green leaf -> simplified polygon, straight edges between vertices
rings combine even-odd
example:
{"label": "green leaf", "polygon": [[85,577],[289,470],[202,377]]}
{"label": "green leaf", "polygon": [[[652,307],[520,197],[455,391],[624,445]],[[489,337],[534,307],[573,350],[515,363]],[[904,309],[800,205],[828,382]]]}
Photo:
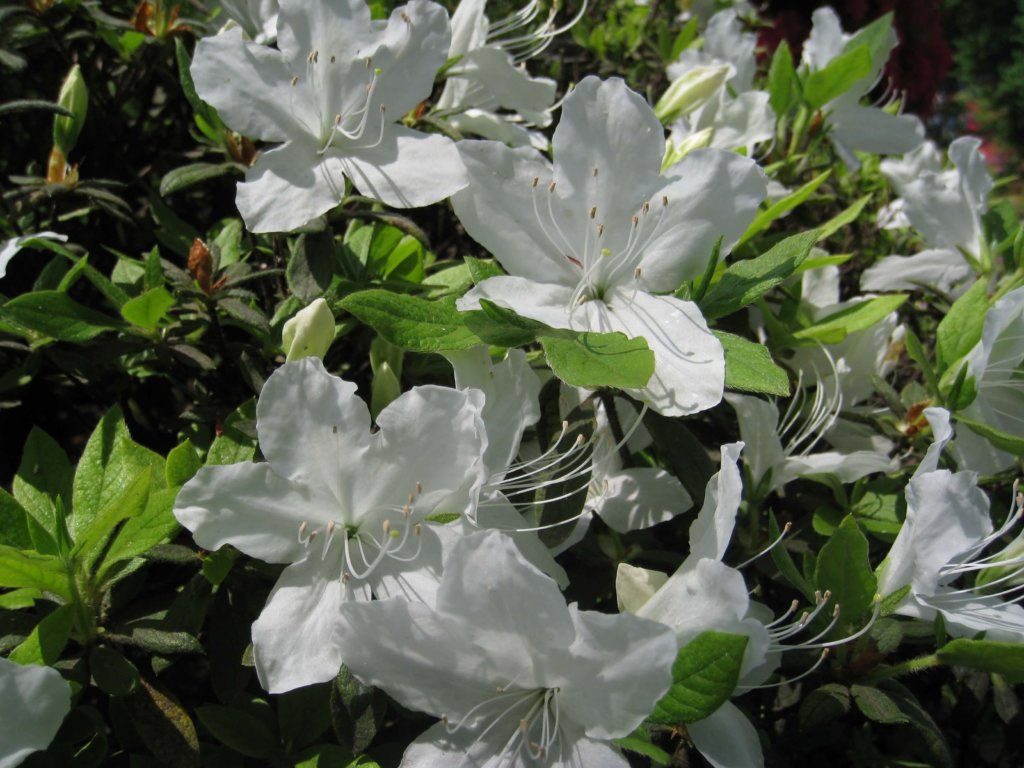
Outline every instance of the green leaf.
{"label": "green leaf", "polygon": [[733,250],[746,243],[766,228],[782,215],[792,210],[806,201],[821,185],[831,174],[831,170],[826,170],[796,190],[757,213],[755,217]]}
{"label": "green leaf", "polygon": [[89,654],[89,667],[92,678],[98,688],[113,696],[126,696],[134,691],[139,681],[139,673],[135,666],[119,652],[104,646],[95,646]]}
{"label": "green leaf", "polygon": [[334,274],[335,254],[334,238],[331,231],[327,230],[323,232],[302,234],[294,241],[286,271],[286,278],[291,292],[306,304],[323,295],[330,285]]}
{"label": "green leaf", "polygon": [[74,606],[64,605],[57,608],[39,622],[25,641],[11,651],[9,659],[14,662],[27,665],[31,664],[46,666],[52,666],[58,662],[63,651],[70,639],[74,624]]}
{"label": "green leaf", "polygon": [[13,495],[31,519],[27,521],[29,534],[37,551],[54,554],[57,550],[58,524],[55,501],[59,497],[64,499],[65,504],[69,509],[72,496],[72,486],[73,470],[65,452],[50,436],[37,427],[33,427],[25,444],[19,468],[13,482]]}
{"label": "green leaf", "polygon": [[958,413],[956,417],[956,421],[965,425],[986,439],[997,448],[1017,456],[1024,456],[1024,438],[1004,432],[987,424],[968,418]]}
{"label": "green leaf", "polygon": [[364,685],[353,676],[347,667],[343,666],[331,686],[330,707],[332,722],[336,737],[341,745],[355,753],[363,752],[373,739],[386,711],[385,699],[374,688]]}
{"label": "green leaf", "polygon": [[69,509],[72,496],[73,471],[69,460],[61,447],[49,435],[34,426],[26,442],[19,468],[13,482],[14,497],[28,514],[26,521],[28,532],[35,550],[45,553],[57,553],[65,531],[63,519],[58,517],[57,501],[63,500],[63,509]]}
{"label": "green leaf", "polygon": [[123,318],[130,323],[146,330],[154,330],[161,320],[165,318],[169,309],[175,304],[175,299],[164,287],[155,287],[128,301],[122,306],[120,311]]}
{"label": "green leaf", "polygon": [[909,718],[902,712],[897,704],[887,695],[877,688],[854,684],[850,689],[855,703],[865,717],[872,721],[884,724],[905,724],[910,722]]}
{"label": "green leaf", "polygon": [[109,631],[104,636],[108,642],[137,648],[152,654],[164,655],[179,654],[200,654],[204,653],[203,645],[193,635],[183,631],[161,629],[148,626],[131,626],[127,628],[127,634],[120,631]]}
{"label": "green leaf", "polygon": [[331,726],[330,694],[331,688],[329,683],[304,686],[276,697],[277,705],[278,724],[282,740],[296,748],[301,748],[314,742]]}
{"label": "green leaf", "polygon": [[[793,560],[783,541],[777,546],[772,547],[770,553],[773,561],[780,572],[791,584],[802,593],[807,600],[813,602],[815,598],[814,589],[800,571]],[[780,538],[781,532],[774,512],[769,510],[768,518],[770,540],[775,541]]]}
{"label": "green leaf", "polygon": [[623,738],[616,739],[614,743],[620,748],[628,750],[647,757],[656,768],[667,768],[672,760],[672,756],[652,743],[650,739],[641,727],[631,735]]}
{"label": "green leaf", "polygon": [[765,253],[755,258],[733,263],[700,302],[701,313],[709,320],[732,314],[752,303],[793,274],[808,255],[817,239],[818,234],[816,229],[786,238]]}
{"label": "green leaf", "polygon": [[938,768],[953,768],[954,762],[943,732],[929,714],[921,705],[910,691],[894,680],[884,680],[878,685],[909,719],[909,724],[922,738],[929,752],[929,764]]}
{"label": "green leaf", "polygon": [[152,477],[152,469],[146,468],[127,485],[120,494],[105,504],[92,519],[87,527],[78,532],[72,554],[74,559],[83,561],[87,568],[91,568],[116,527],[125,520],[141,513],[148,499]]}
{"label": "green leaf", "polygon": [[182,486],[196,474],[202,464],[196,451],[190,442],[187,439],[169,452],[166,460],[165,479],[168,486],[173,488]]}
{"label": "green leaf", "polygon": [[852,515],[848,515],[821,549],[815,572],[815,584],[820,591],[831,591],[833,604],[838,606],[845,623],[854,622],[868,611],[874,599],[877,588],[877,581],[869,563],[869,543]]}
{"label": "green leaf", "polygon": [[11,547],[0,545],[0,586],[11,588],[33,588],[52,593],[67,600],[71,600],[71,591],[65,566],[57,556],[15,549]]}
{"label": "green leaf", "polygon": [[955,639],[946,644],[936,652],[938,659],[945,665],[967,667],[1001,675],[1014,683],[1024,682],[1024,644],[1012,642],[985,640]]}
{"label": "green leaf", "polygon": [[673,683],[668,692],[657,704],[649,720],[656,723],[674,725],[699,721],[709,716],[731,697],[736,687],[748,638],[746,636],[707,631],[699,635],[681,648],[672,669]]}
{"label": "green leaf", "polygon": [[880,69],[888,59],[895,38],[892,32],[893,13],[889,12],[857,31],[845,44],[843,50],[848,51],[861,47],[866,47],[872,59],[872,69]]}
{"label": "green leaf", "polygon": [[35,549],[29,530],[29,515],[18,501],[0,487],[0,545],[5,545],[17,549]]}
{"label": "green leaf", "polygon": [[864,208],[871,199],[871,194],[862,197],[819,227],[819,232],[818,241],[820,242],[825,240],[841,228],[857,220]]}
{"label": "green leaf", "polygon": [[196,707],[196,715],[201,724],[207,728],[218,741],[245,756],[257,759],[268,759],[281,756],[283,752],[277,733],[264,721],[245,711],[237,708],[215,705]]}
{"label": "green leaf", "polygon": [[225,419],[221,434],[216,437],[207,454],[206,465],[223,465],[253,460],[257,443],[255,430],[256,404],[255,399],[250,399],[241,405]]}
{"label": "green leaf", "polygon": [[771,61],[767,75],[767,89],[770,95],[769,102],[776,116],[780,118],[786,115],[798,102],[800,98],[800,86],[788,42],[783,40],[776,49]]}
{"label": "green leaf", "polygon": [[238,551],[230,546],[226,545],[213,552],[209,553],[203,558],[202,567],[203,576],[215,587],[220,585],[227,576],[238,557]]}
{"label": "green leaf", "polygon": [[200,764],[198,737],[194,725],[186,712],[175,699],[141,678],[135,691],[128,697],[126,710],[138,735],[149,750],[155,755],[159,756],[162,763],[169,768],[198,768]]}
{"label": "green leaf", "polygon": [[295,763],[295,768],[379,768],[378,764],[360,757],[355,759],[350,751],[336,744],[319,744],[303,750],[294,757]]}
{"label": "green leaf", "polygon": [[466,327],[453,298],[432,301],[379,289],[372,289],[348,295],[340,302],[340,306],[366,324],[372,327],[389,342],[405,349],[422,352],[468,349],[481,343],[480,339]]}
{"label": "green leaf", "polygon": [[726,366],[725,385],[729,389],[780,396],[787,396],[790,391],[789,378],[785,371],[773,361],[767,347],[732,334],[715,330],[714,334],[723,345]]}
{"label": "green leaf", "polygon": [[849,689],[845,686],[837,683],[828,683],[816,689],[804,698],[800,706],[798,718],[801,731],[811,730],[833,721],[849,712],[851,705]]}
{"label": "green leaf", "polygon": [[936,369],[940,375],[954,363],[964,356],[981,340],[988,303],[986,280],[982,279],[977,281],[962,295],[953,304],[939,323],[936,334]]}
{"label": "green leaf", "polygon": [[241,175],[243,166],[233,162],[226,162],[217,164],[200,162],[178,167],[166,173],[160,181],[159,190],[160,195],[164,197],[208,180],[221,177],[229,174]]}
{"label": "green leaf", "polygon": [[151,470],[153,486],[160,487],[164,485],[165,463],[162,457],[132,440],[119,408],[115,406],[104,415],[88,440],[74,477],[73,508],[70,524],[72,538],[77,541],[100,511],[106,508],[116,499],[147,469]]}
{"label": "green leaf", "polygon": [[908,299],[908,294],[889,294],[853,304],[820,320],[808,327],[794,332],[792,337],[802,341],[819,342],[823,344],[835,344],[844,340],[848,334],[867,329],[887,316],[903,304]]}
{"label": "green leaf", "polygon": [[485,343],[497,346],[510,347],[521,346],[533,342],[539,334],[549,329],[545,324],[518,315],[511,310],[495,304],[485,299],[480,299],[481,309],[461,313],[467,327]]}
{"label": "green leaf", "polygon": [[469,256],[464,256],[464,261],[474,284],[478,284],[489,278],[501,276],[505,274],[497,262],[492,259],[479,259]]}
{"label": "green leaf", "polygon": [[541,335],[539,339],[553,373],[560,379],[570,385],[589,388],[610,387],[623,389],[645,387],[654,371],[654,355],[643,338],[629,338],[621,333],[604,333],[584,332],[577,334]]}
{"label": "green leaf", "polygon": [[835,57],[824,68],[811,72],[804,81],[803,88],[804,101],[810,109],[817,110],[832,100],[848,91],[857,81],[870,75],[872,64],[871,51],[865,46],[859,46]]}
{"label": "green leaf", "polygon": [[649,409],[644,416],[644,425],[650,433],[659,452],[659,456],[667,467],[680,481],[693,500],[696,508],[701,508],[707,484],[710,479],[718,469],[708,456],[707,452],[699,440],[685,425],[682,419],[662,416]]}
{"label": "green leaf", "polygon": [[23,294],[0,306],[0,324],[5,325],[13,332],[32,341],[48,338],[75,343],[85,342],[103,333],[121,328],[121,323],[113,318],[83,306],[61,291],[37,291]]}
{"label": "green leaf", "polygon": [[904,600],[913,586],[908,584],[893,592],[883,598],[880,603],[880,614],[882,617],[892,615]]}
{"label": "green leaf", "polygon": [[104,557],[102,565],[98,573],[98,578],[102,580],[106,578],[115,564],[142,555],[154,546],[170,539],[176,534],[180,527],[172,512],[174,500],[177,494],[177,488],[152,490],[144,508],[136,515],[129,518],[114,538]]}

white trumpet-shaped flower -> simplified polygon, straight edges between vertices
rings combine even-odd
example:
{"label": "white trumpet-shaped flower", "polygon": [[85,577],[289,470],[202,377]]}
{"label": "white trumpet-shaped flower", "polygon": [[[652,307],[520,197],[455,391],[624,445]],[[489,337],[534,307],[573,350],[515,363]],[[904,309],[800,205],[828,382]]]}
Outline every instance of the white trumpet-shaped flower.
{"label": "white trumpet-shaped flower", "polygon": [[382,688],[404,706],[442,718],[407,747],[401,768],[541,768],[625,768],[629,764],[609,740],[627,735],[646,717],[669,686],[677,647],[671,632],[659,624],[633,616],[600,614],[567,606],[556,584],[529,564],[505,535],[492,531],[473,534],[458,543],[447,561],[435,608],[399,599],[354,605],[338,627],[344,643],[352,649],[345,662],[362,681]]}
{"label": "white trumpet-shaped flower", "polygon": [[966,288],[971,277],[979,268],[984,247],[984,232],[981,218],[987,208],[987,202],[993,183],[980,150],[981,141],[973,137],[961,137],[951,143],[948,155],[955,168],[944,171],[922,171],[917,178],[902,185],[902,212],[927,244],[927,249],[911,256],[888,256],[864,271],[861,282],[862,289],[883,291],[906,290],[928,287],[957,294]]}
{"label": "white trumpet-shaped flower", "polygon": [[13,768],[23,762],[31,753],[46,749],[56,734],[70,708],[71,690],[58,671],[49,667],[24,666],[0,657],[0,700],[2,708],[0,719],[0,768]]}
{"label": "white trumpet-shaped flower", "polygon": [[[890,28],[887,43],[874,51],[870,72],[851,86],[847,91],[824,105],[822,109],[826,117],[829,138],[841,158],[848,167],[855,169],[861,165],[853,150],[882,154],[901,154],[912,151],[924,140],[924,129],[920,119],[911,115],[893,115],[877,107],[860,105],[860,101],[877,83],[891,51],[897,44],[896,32]],[[857,44],[856,36],[843,33],[838,16],[831,7],[821,7],[812,14],[812,30],[803,48],[803,64],[812,71],[823,69],[835,58],[847,50],[848,43]]]}
{"label": "white trumpet-shaped flower", "polygon": [[449,21],[444,8],[428,0],[415,0],[395,9],[387,23],[372,20],[364,0],[282,1],[278,19],[277,49],[246,41],[237,28],[199,42],[191,70],[199,95],[215,107],[230,127],[250,137],[281,145],[261,154],[238,187],[236,201],[247,227],[254,232],[290,231],[306,224],[340,203],[348,178],[360,192],[395,207],[417,207],[440,201],[466,184],[465,172],[451,139],[406,128],[398,121],[430,94],[436,72],[444,64],[450,41]]}
{"label": "white trumpet-shaped flower", "polygon": [[482,456],[487,444],[480,415],[483,397],[477,389],[464,392],[434,386],[418,387],[399,396],[378,415],[374,432],[366,405],[356,395],[355,385],[328,374],[317,357],[287,363],[272,374],[261,392],[257,408],[257,434],[266,462],[204,467],[178,494],[173,513],[202,547],[213,550],[227,543],[266,562],[287,564],[253,629],[256,668],[263,686],[274,693],[329,679],[336,674],[347,652],[333,629],[352,602],[394,595],[431,602],[437,589],[446,526],[433,525],[424,518],[436,511],[462,511],[483,479]]}
{"label": "white trumpet-shaped flower", "polygon": [[931,407],[924,411],[936,438],[906,489],[907,511],[905,521],[879,573],[879,593],[892,594],[909,585],[909,591],[895,612],[929,621],[942,614],[947,631],[954,636],[970,636],[985,630],[989,639],[1024,642],[1024,609],[1018,604],[1024,597],[1020,576],[1024,571],[1024,556],[1004,557],[1002,551],[986,555],[1003,537],[1021,525],[1024,507],[1016,487],[1007,520],[995,531],[989,514],[989,500],[977,485],[977,475],[970,471],[952,472],[938,468],[939,454],[953,436],[947,410]]}
{"label": "white trumpet-shaped flower", "polygon": [[566,97],[553,140],[554,164],[530,148],[511,149],[495,142],[461,142],[459,146],[474,187],[453,196],[454,210],[469,234],[493,254],[511,275],[487,278],[459,301],[460,309],[475,309],[484,298],[556,328],[622,333],[645,338],[655,357],[655,370],[647,386],[630,392],[661,414],[691,414],[719,403],[724,389],[724,353],[695,304],[666,295],[702,273],[719,236],[725,254],[745,231],[766,191],[765,176],[751,159],[716,150],[693,151],[664,175],[660,173],[665,134],[649,105],[619,79],[601,80],[588,76]]}

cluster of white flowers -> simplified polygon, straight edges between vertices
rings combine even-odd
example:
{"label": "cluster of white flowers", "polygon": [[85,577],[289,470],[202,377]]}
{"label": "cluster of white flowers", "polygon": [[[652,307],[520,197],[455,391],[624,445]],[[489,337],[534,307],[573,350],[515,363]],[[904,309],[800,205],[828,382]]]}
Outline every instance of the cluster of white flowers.
{"label": "cluster of white flowers", "polygon": [[[748,637],[737,695],[767,682],[787,648],[822,651],[851,638],[800,637],[810,619],[789,623],[750,599],[743,573],[723,563],[743,493],[741,451],[752,482],[776,491],[802,475],[847,482],[895,467],[888,442],[858,441],[838,412],[871,396],[871,375],[886,376],[902,332],[893,313],[869,329],[792,361],[803,377],[789,409],[751,396],[729,394],[744,442],[721,446],[721,467],[690,530],[690,553],[672,576],[624,565],[618,570],[619,615],[580,611],[563,598],[566,575],[553,556],[582,537],[593,512],[621,532],[665,521],[693,505],[681,484],[661,468],[623,468],[618,454],[643,442],[642,414],[613,398],[600,401],[593,436],[541,446],[527,436],[540,417],[540,381],[519,349],[496,363],[485,347],[449,355],[457,387],[418,386],[396,398],[372,420],[354,385],[330,374],[319,359],[333,336],[314,327],[332,320],[322,303],[287,329],[288,361],[266,381],[256,409],[261,462],[205,467],[179,493],[174,514],[206,550],[230,544],[249,556],[286,566],[252,630],[256,670],[266,690],[277,693],[333,678],[342,664],[405,706],[441,718],[408,748],[402,765],[626,767],[614,742],[641,723],[668,689],[678,649],[707,629]],[[724,400],[726,355],[696,303],[676,295],[680,286],[703,276],[713,249],[723,261],[743,236],[767,194],[768,177],[749,154],[776,135],[767,93],[754,89],[755,42],[732,9],[710,18],[701,53],[687,53],[668,70],[674,89],[659,114],[620,79],[583,78],[563,99],[549,157],[541,130],[553,121],[555,82],[531,77],[521,65],[559,31],[550,19],[538,25],[536,1],[499,23],[488,21],[482,0],[464,0],[452,20],[431,0],[413,0],[378,22],[362,0],[280,0],[248,15],[223,4],[237,24],[200,43],[191,69],[197,89],[233,129],[268,143],[238,188],[237,206],[251,232],[295,231],[331,210],[352,190],[391,207],[415,207],[449,199],[462,226],[508,273],[481,281],[457,302],[464,312],[492,303],[555,329],[620,333],[645,340],[655,359],[648,385],[625,391],[643,409],[671,417],[706,411]],[[897,40],[890,31],[866,75],[824,106],[830,140],[849,166],[859,164],[853,150],[909,155],[884,167],[901,198],[888,217],[917,228],[930,250],[884,260],[863,275],[866,291],[927,287],[959,292],[983,257],[980,219],[991,184],[973,139],[953,143],[951,171],[923,148],[920,121],[862,104]],[[926,620],[941,612],[951,631],[1022,639],[1024,611],[1014,604],[1020,555],[981,556],[1009,527],[994,532],[973,472],[938,469],[938,454],[953,435],[946,411],[930,410],[936,441],[907,490],[908,515],[882,574],[883,595],[911,586],[898,611]],[[965,416],[1023,436],[1024,288],[998,300],[966,365],[978,394]],[[762,765],[758,734],[739,708],[729,703],[687,729],[695,744],[715,766]],[[517,501],[545,487],[568,484],[588,499],[569,536],[551,549]],[[801,66],[820,71],[858,39],[844,34],[833,11],[818,10]],[[837,268],[826,265],[801,276],[804,308],[813,317],[855,308],[863,296],[841,303]],[[402,118],[427,99],[446,60],[449,64],[433,121],[500,141],[460,140],[407,128]],[[1010,601],[951,584],[964,574],[998,568]],[[571,405],[591,396],[565,388]],[[832,609],[822,595],[809,615]],[[673,128],[667,157],[664,114]]]}

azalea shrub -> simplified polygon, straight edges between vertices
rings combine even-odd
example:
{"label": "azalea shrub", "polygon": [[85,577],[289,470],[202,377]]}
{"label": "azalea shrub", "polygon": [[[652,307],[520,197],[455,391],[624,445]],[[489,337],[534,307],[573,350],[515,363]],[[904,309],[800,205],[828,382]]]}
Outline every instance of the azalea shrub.
{"label": "azalea shrub", "polygon": [[1024,757],[1018,684],[1024,683],[1024,492],[1024,226],[973,135],[940,145],[887,81],[886,66],[899,39],[890,14],[851,30],[823,5],[799,48],[758,42],[770,19],[752,3],[593,1],[577,4],[348,0],[98,3],[36,0],[0,9],[0,63],[4,75],[0,233],[0,766],[553,767],[1019,765]]}

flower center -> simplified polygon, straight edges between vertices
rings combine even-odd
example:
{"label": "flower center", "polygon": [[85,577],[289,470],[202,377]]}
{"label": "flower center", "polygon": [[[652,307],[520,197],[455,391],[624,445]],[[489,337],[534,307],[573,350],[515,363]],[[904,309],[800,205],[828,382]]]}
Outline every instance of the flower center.
{"label": "flower center", "polygon": [[532,760],[543,759],[552,753],[552,748],[557,745],[560,735],[559,688],[510,689],[511,684],[497,687],[497,693],[474,706],[458,721],[450,721],[446,715],[441,717],[447,732],[453,735],[461,730],[473,730],[480,728],[473,743],[477,743],[494,730],[515,725],[501,752],[502,759],[497,763],[502,765],[507,758],[512,764],[516,757],[525,752]]}
{"label": "flower center", "polygon": [[[594,167],[591,177],[593,182],[588,204],[565,215],[563,199],[557,195],[557,182],[552,180],[544,186],[539,176],[534,176],[531,181],[533,211],[540,230],[555,250],[561,253],[578,273],[577,284],[571,296],[568,307],[570,313],[589,300],[603,300],[608,289],[632,280],[636,290],[641,275],[639,264],[645,250],[658,235],[665,220],[669,201],[666,195],[646,201],[630,216],[627,224],[624,216],[614,211],[607,220],[594,201],[600,168]],[[560,224],[560,219],[568,219],[571,238]],[[627,235],[624,239],[621,230],[628,226]]]}

